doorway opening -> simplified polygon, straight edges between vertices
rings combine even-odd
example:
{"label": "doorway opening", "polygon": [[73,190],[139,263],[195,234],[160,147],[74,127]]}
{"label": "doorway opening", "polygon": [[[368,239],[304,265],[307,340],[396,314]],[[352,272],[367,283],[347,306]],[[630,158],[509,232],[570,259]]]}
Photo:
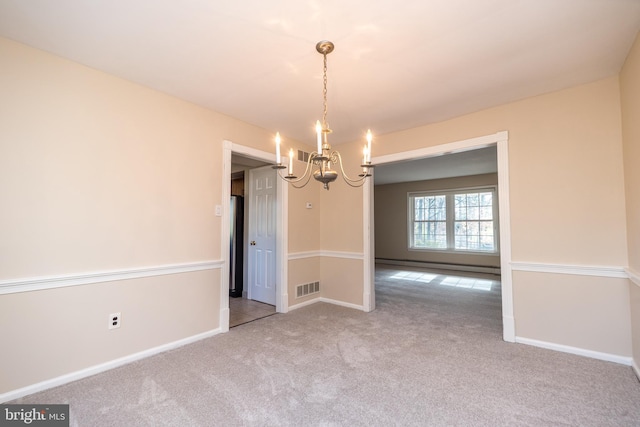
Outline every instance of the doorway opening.
{"label": "doorway opening", "polygon": [[264,167],[264,163],[259,161],[240,156],[232,156],[231,173],[230,226],[229,299],[229,329],[236,326],[276,314],[275,301],[261,301],[250,291],[251,279],[250,273],[251,263],[250,255],[247,249],[252,250],[251,241],[250,219],[252,215],[249,210],[256,208],[247,202],[249,177],[251,170],[255,168]]}
{"label": "doorway opening", "polygon": [[[501,277],[501,294],[502,326],[503,340],[511,342],[515,342],[515,326],[513,311],[511,268],[511,249],[508,172],[508,133],[505,131],[494,134],[451,143],[383,156],[373,159],[373,163],[380,166],[413,160],[483,149],[489,147],[495,147],[497,155],[497,180],[499,239],[499,262]],[[364,242],[365,260],[369,261],[365,268],[365,301],[371,311],[375,306],[375,234],[373,230],[374,220],[373,185],[371,181],[363,193],[364,216],[363,221],[366,229],[370,229],[371,233],[365,233]]]}
{"label": "doorway opening", "polygon": [[[285,210],[287,193],[287,187],[281,184],[270,167],[273,155],[259,150],[224,141],[223,150],[223,184],[222,235],[230,237],[222,239],[222,271],[220,291],[220,330],[225,333],[231,327],[287,310],[286,273],[286,237],[287,231]],[[269,241],[265,243],[264,236],[255,232],[264,229],[265,205],[269,205],[268,214],[270,221],[268,225]],[[266,297],[262,293],[265,283],[272,293]],[[255,274],[260,268],[269,274]],[[268,196],[259,199],[266,189]]]}

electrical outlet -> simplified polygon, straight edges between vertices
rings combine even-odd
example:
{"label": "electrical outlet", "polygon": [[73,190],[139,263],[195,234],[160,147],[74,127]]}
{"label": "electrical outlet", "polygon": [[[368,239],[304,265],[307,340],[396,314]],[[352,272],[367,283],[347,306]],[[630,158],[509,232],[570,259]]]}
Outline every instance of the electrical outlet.
{"label": "electrical outlet", "polygon": [[108,329],[115,329],[120,327],[121,325],[121,314],[122,313],[118,312],[117,313],[113,313],[109,315],[108,324]]}

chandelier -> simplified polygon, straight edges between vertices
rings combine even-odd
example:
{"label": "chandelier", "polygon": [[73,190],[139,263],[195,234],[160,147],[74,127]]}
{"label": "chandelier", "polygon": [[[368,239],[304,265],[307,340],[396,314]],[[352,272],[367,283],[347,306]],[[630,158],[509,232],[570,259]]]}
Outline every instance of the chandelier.
{"label": "chandelier", "polygon": [[[324,189],[329,189],[329,184],[337,179],[338,174],[331,165],[338,165],[345,183],[353,187],[359,187],[363,185],[367,177],[371,177],[371,170],[375,166],[371,164],[371,147],[372,135],[370,130],[367,131],[365,146],[363,150],[362,171],[357,178],[351,178],[345,173],[340,153],[332,149],[328,141],[328,135],[332,132],[326,120],[327,112],[327,55],[334,50],[334,44],[329,41],[321,41],[316,44],[316,50],[323,55],[323,107],[322,123],[316,121],[317,150],[309,154],[305,170],[301,177],[297,177],[293,171],[293,161],[294,153],[293,149],[289,149],[288,167],[282,164],[280,153],[281,138],[278,132],[276,136],[276,164],[272,167],[278,170],[278,175],[296,188],[301,188],[307,185],[311,177],[323,184]],[[282,174],[283,169],[287,169],[287,175]]]}

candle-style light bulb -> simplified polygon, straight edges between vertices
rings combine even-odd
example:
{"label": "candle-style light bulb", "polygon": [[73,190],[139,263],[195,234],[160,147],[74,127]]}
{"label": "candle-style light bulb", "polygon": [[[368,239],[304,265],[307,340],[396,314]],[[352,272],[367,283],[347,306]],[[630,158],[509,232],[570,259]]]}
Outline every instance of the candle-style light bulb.
{"label": "candle-style light bulb", "polygon": [[293,159],[294,153],[293,149],[290,149],[289,152],[289,160],[288,173],[289,175],[293,175]]}
{"label": "candle-style light bulb", "polygon": [[319,156],[323,155],[322,154],[322,128],[320,123],[319,120],[316,123],[317,143],[317,151]]}
{"label": "candle-style light bulb", "polygon": [[278,131],[275,138],[276,146],[276,162],[279,166],[281,163],[281,158],[280,147],[281,139]]}
{"label": "candle-style light bulb", "polygon": [[372,134],[370,130],[371,129],[368,129],[366,137],[367,141],[367,157],[366,161],[370,163],[371,159],[371,150]]}
{"label": "candle-style light bulb", "polygon": [[367,172],[367,167],[365,165],[367,164],[368,156],[368,147],[365,145],[364,149],[363,147],[363,173],[366,174]]}

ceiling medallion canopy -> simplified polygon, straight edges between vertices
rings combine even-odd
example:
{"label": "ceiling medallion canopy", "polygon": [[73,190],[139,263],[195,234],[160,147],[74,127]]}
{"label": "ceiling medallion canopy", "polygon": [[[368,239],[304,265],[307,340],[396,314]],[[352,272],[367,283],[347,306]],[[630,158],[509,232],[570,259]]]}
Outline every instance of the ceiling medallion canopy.
{"label": "ceiling medallion canopy", "polygon": [[[338,172],[332,168],[332,164],[338,165],[344,181],[352,187],[359,187],[363,185],[367,177],[371,176],[373,166],[371,162],[371,147],[372,135],[370,130],[367,131],[365,146],[363,150],[362,171],[357,178],[351,178],[345,173],[342,162],[342,158],[339,152],[332,149],[328,141],[328,135],[332,132],[326,120],[328,110],[327,105],[327,55],[333,51],[335,47],[332,42],[324,40],[316,43],[316,50],[323,55],[323,107],[322,123],[318,120],[316,124],[317,150],[311,153],[306,163],[306,169],[301,177],[297,177],[293,171],[293,165],[294,149],[289,149],[288,167],[282,164],[280,152],[281,139],[279,133],[276,134],[276,164],[273,168],[278,169],[280,177],[291,183],[294,187],[299,188],[306,186],[312,176],[318,181],[322,183],[324,188],[328,190],[331,182],[335,181],[338,176]],[[282,175],[281,170],[288,169],[287,175]]]}

